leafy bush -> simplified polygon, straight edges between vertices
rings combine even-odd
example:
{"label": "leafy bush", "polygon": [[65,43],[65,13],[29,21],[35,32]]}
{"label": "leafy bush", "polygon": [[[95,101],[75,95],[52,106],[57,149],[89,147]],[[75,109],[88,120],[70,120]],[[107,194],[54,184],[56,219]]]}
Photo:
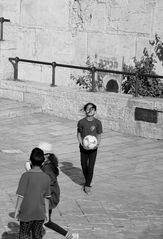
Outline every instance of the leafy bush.
{"label": "leafy bush", "polygon": [[163,64],[163,43],[160,39],[160,38],[156,33],[155,35],[155,39],[151,41],[148,42],[154,47],[154,51],[159,60],[162,62],[162,66]]}
{"label": "leafy bush", "polygon": [[[154,40],[149,42],[154,48],[154,53],[150,54],[145,47],[143,51],[143,55],[140,60],[137,60],[135,56],[133,59],[134,66],[123,64],[123,71],[136,74],[138,81],[138,95],[142,96],[163,97],[163,81],[158,78],[144,76],[147,74],[150,75],[156,75],[155,69],[156,57],[163,63],[163,43],[160,38],[156,33]],[[80,87],[88,90],[89,92],[94,90],[92,82],[92,72],[87,70],[83,70],[83,75],[75,75],[71,74],[70,78]],[[128,94],[136,95],[136,77],[131,75],[130,76],[124,74],[122,83],[121,88],[122,86],[122,92]],[[109,69],[109,65],[107,60],[99,59],[101,60],[97,61],[97,56],[95,53],[95,57],[87,56],[86,66],[90,68]],[[96,91],[100,90],[103,86],[103,79],[106,73],[97,72],[95,80],[95,89]]]}
{"label": "leafy bush", "polygon": [[[71,74],[70,77],[78,86],[89,91],[93,91],[92,76],[92,72],[87,70],[83,70],[83,73],[84,74],[75,76],[76,75]],[[87,67],[92,68],[94,67],[102,69],[106,69],[106,66],[104,60],[100,59],[100,60],[101,61],[97,62],[97,56],[95,53],[95,57],[88,56],[86,62]],[[104,75],[105,77],[105,73],[97,73],[96,72],[97,76],[95,79],[95,90],[97,91],[102,87],[103,79]]]}
{"label": "leafy bush", "polygon": [[[153,52],[150,56],[146,48],[144,48],[143,55],[139,62],[136,58],[133,58],[134,66],[129,66],[125,64],[124,63],[123,70],[124,71],[137,74],[138,80],[138,95],[144,96],[161,97],[162,97],[163,88],[163,84],[161,80],[157,78],[150,78],[146,76],[142,76],[141,74],[145,74],[156,75],[155,70],[155,65],[156,61]],[[135,76],[123,75],[122,90],[124,93],[129,94],[135,95],[136,91],[136,78]]]}

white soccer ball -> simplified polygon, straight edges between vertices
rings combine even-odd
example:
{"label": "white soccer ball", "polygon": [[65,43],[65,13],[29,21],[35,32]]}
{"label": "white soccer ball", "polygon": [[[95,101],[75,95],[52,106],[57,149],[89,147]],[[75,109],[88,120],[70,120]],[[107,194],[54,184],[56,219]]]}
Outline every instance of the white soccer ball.
{"label": "white soccer ball", "polygon": [[48,152],[48,153],[52,151],[52,144],[51,144],[47,142],[40,142],[38,146],[38,147],[44,151],[45,153]]}
{"label": "white soccer ball", "polygon": [[26,161],[24,166],[26,171],[29,171],[31,169],[31,165],[30,161]]}
{"label": "white soccer ball", "polygon": [[92,149],[96,147],[97,145],[97,138],[96,137],[91,135],[88,135],[84,137],[83,141],[83,145],[87,148]]}

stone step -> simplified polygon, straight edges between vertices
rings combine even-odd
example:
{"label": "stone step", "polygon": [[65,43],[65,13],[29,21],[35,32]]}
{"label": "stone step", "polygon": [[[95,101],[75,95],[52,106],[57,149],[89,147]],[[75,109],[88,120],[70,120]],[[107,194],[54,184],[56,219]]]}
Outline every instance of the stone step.
{"label": "stone step", "polygon": [[42,111],[41,108],[33,106],[33,105],[16,101],[6,99],[2,98],[0,100],[0,120],[9,118],[22,117],[35,113],[41,112]]}

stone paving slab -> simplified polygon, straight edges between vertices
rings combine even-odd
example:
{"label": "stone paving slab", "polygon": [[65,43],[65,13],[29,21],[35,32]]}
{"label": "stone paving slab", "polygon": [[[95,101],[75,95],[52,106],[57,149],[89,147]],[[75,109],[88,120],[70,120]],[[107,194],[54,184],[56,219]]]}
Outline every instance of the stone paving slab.
{"label": "stone paving slab", "polygon": [[[98,154],[95,170],[92,191],[89,195],[84,194],[80,184],[83,179],[79,159],[79,154],[78,145],[76,137],[76,122],[74,121],[55,117],[56,116],[40,113],[34,113],[24,117],[18,117],[10,119],[0,120],[0,193],[0,234],[2,239],[16,239],[19,227],[18,222],[14,220],[13,215],[16,198],[15,193],[20,176],[24,171],[24,163],[29,157],[32,148],[38,145],[42,140],[51,143],[55,152],[59,159],[60,174],[58,178],[61,190],[61,200],[59,205],[53,213],[53,220],[60,225],[71,231],[78,231],[81,239],[159,239],[163,238],[163,164],[162,157],[163,153],[162,140],[155,140],[126,135],[108,130],[104,130],[102,137],[102,142]],[[45,239],[59,239],[63,237],[47,228]],[[0,104],[9,108],[10,102],[4,101],[4,105],[1,99]]]}

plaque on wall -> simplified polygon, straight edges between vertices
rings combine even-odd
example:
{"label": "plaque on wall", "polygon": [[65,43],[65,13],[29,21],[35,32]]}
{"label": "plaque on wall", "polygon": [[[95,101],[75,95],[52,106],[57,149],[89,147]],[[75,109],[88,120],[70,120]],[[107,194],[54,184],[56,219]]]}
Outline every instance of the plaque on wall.
{"label": "plaque on wall", "polygon": [[135,120],[138,121],[142,121],[152,123],[157,123],[157,117],[158,111],[149,109],[140,108],[136,107],[135,110]]}

